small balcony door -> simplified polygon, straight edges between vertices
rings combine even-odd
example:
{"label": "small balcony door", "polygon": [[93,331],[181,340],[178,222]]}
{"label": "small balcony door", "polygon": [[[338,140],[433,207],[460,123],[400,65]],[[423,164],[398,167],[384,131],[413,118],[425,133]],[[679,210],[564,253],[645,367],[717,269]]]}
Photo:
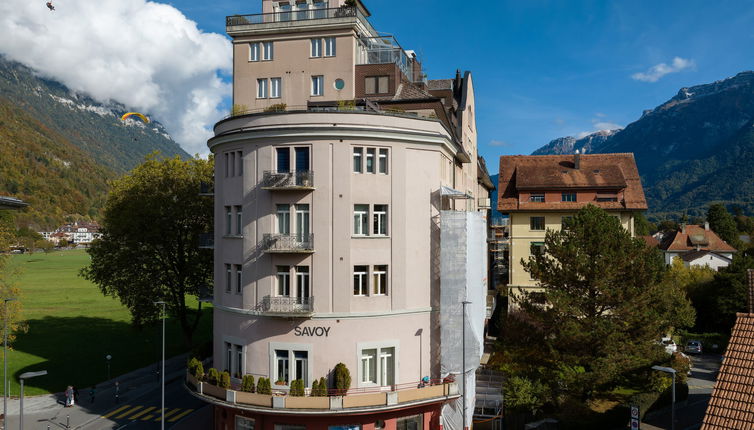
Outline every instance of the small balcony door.
{"label": "small balcony door", "polygon": [[394,348],[380,348],[380,365],[381,377],[380,381],[381,385],[385,386],[389,386],[395,384],[394,377],[394,369],[395,365],[394,354]]}
{"label": "small balcony door", "polygon": [[295,204],[296,214],[296,233],[298,242],[308,242],[310,233],[310,219],[309,204]]}
{"label": "small balcony door", "polygon": [[296,294],[303,305],[310,296],[310,274],[308,266],[296,266]]}

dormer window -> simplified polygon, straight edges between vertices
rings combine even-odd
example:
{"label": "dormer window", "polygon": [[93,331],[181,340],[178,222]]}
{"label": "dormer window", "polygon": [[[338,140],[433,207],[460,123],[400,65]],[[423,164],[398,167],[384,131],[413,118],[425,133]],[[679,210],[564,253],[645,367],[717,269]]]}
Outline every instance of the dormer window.
{"label": "dormer window", "polygon": [[614,193],[597,193],[596,197],[596,201],[599,202],[617,202],[618,200],[618,196],[617,192],[612,192]]}
{"label": "dormer window", "polygon": [[529,201],[531,202],[544,203],[545,201],[545,197],[544,193],[534,193],[530,195],[530,197]]}

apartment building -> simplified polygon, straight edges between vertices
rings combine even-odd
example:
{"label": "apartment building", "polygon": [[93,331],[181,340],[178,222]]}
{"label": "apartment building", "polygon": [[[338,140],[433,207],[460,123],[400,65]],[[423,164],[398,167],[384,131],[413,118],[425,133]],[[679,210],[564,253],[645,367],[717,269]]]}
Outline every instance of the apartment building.
{"label": "apartment building", "polygon": [[565,221],[586,205],[590,204],[600,207],[619,219],[622,226],[634,235],[634,216],[636,212],[647,210],[647,205],[633,154],[591,154],[528,156],[501,156],[500,163],[498,210],[504,214],[508,214],[509,272],[508,292],[510,306],[515,306],[515,297],[522,291],[537,291],[537,282],[522,268],[521,259],[527,259],[542,249],[547,229],[560,230]]}
{"label": "apartment building", "polygon": [[[217,123],[208,145],[215,156],[215,204],[214,367],[231,373],[234,389],[197,388],[197,395],[214,405],[216,429],[434,429],[445,423],[461,423],[464,398],[469,412],[473,407],[473,374],[481,354],[486,286],[485,206],[492,184],[477,156],[473,81],[470,71],[444,80],[427,80],[416,54],[399,46],[396,38],[375,32],[368,20],[370,13],[360,1],[262,1],[262,14],[228,16],[227,31],[234,41],[233,115]],[[337,363],[345,363],[352,376],[351,390],[326,397],[308,397],[313,380],[325,377],[332,386],[332,371]],[[272,380],[273,396],[238,392],[240,379],[247,374]],[[291,396],[292,381],[301,379],[307,388],[306,397]],[[454,258],[460,259],[461,266],[449,267]]]}

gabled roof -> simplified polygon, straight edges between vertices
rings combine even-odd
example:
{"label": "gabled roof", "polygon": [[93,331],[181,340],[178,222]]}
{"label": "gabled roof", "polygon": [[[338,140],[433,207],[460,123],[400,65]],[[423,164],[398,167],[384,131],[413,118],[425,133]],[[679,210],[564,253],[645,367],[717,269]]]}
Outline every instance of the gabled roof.
{"label": "gabled roof", "polygon": [[[504,212],[520,210],[577,210],[589,203],[607,209],[647,210],[647,205],[638,171],[633,155],[629,153],[615,154],[584,154],[579,156],[579,169],[575,168],[575,155],[512,156],[501,156],[500,163],[498,209]],[[579,188],[593,190],[623,190],[623,200],[616,202],[568,202],[534,203],[519,201],[519,190],[559,190]]]}
{"label": "gabled roof", "polygon": [[667,235],[659,247],[664,251],[673,252],[685,252],[699,250],[718,252],[736,252],[736,249],[731,246],[723,240],[712,230],[706,230],[704,226],[694,225],[687,225],[687,226]]}
{"label": "gabled roof", "polygon": [[649,235],[647,236],[639,236],[636,238],[643,240],[646,244],[648,247],[655,248],[659,247],[660,243],[659,242],[654,236]]}
{"label": "gabled roof", "polygon": [[731,259],[714,252],[709,251],[705,250],[693,250],[695,251],[686,252],[680,255],[680,256],[683,261],[690,262],[708,255],[714,255],[721,259],[725,260],[729,262],[732,261]]}

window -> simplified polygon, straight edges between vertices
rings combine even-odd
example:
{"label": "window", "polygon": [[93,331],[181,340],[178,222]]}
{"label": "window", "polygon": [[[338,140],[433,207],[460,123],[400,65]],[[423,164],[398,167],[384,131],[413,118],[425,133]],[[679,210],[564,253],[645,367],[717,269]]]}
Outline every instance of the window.
{"label": "window", "polygon": [[310,268],[307,266],[295,266],[296,276],[296,291],[297,297],[302,298],[310,298]]}
{"label": "window", "polygon": [[422,430],[423,426],[422,415],[416,415],[414,416],[399,418],[396,422],[396,430]]}
{"label": "window", "polygon": [[325,48],[325,52],[324,53],[325,57],[332,57],[336,56],[336,38],[334,37],[328,37],[324,39]]}
{"label": "window", "polygon": [[322,96],[323,94],[323,85],[324,77],[321,75],[317,76],[312,76],[312,80],[311,95],[314,96]]}
{"label": "window", "polygon": [[224,153],[224,158],[225,164],[224,162],[225,172],[225,177],[229,177],[229,171],[230,167],[229,162],[229,153],[225,152],[227,153]]}
{"label": "window", "polygon": [[545,217],[541,216],[536,216],[538,217],[530,217],[530,229],[536,231],[541,231],[545,230]]}
{"label": "window", "polygon": [[618,198],[617,193],[597,193],[596,197],[596,201],[599,202],[617,202]]}
{"label": "window", "polygon": [[361,384],[370,385],[388,386],[395,384],[395,347],[380,347],[378,348],[366,348],[361,350],[360,377]]}
{"label": "window", "polygon": [[310,164],[309,147],[297,147],[294,150],[295,156],[296,171],[310,171]]}
{"label": "window", "polygon": [[379,173],[386,174],[388,173],[388,149],[384,148],[380,149],[379,148],[379,152],[378,171]]}
{"label": "window", "polygon": [[375,148],[367,148],[366,153],[366,173],[374,173],[375,171]]}
{"label": "window", "polygon": [[310,40],[310,44],[311,48],[310,57],[321,57],[322,55],[322,39],[316,38],[317,39],[312,39]]}
{"label": "window", "polygon": [[226,221],[225,230],[225,235],[230,235],[232,231],[232,213],[231,206],[225,206],[225,211],[226,215],[225,217]]}
{"label": "window", "polygon": [[387,205],[374,205],[373,216],[373,234],[376,235],[387,236]]}
{"label": "window", "polygon": [[530,202],[545,202],[545,195],[543,194],[531,194],[530,197]]}
{"label": "window", "polygon": [[544,242],[531,242],[530,248],[530,252],[532,256],[537,255],[542,255],[544,252]]}
{"label": "window", "polygon": [[362,173],[362,164],[363,152],[363,148],[357,147],[356,146],[353,150],[353,169],[354,173]]}
{"label": "window", "polygon": [[225,347],[225,370],[229,372],[232,367],[233,354],[232,345],[232,344],[231,344],[227,342],[224,343]]}
{"label": "window", "polygon": [[376,361],[377,353],[377,349],[363,349],[361,356],[361,372],[362,370],[361,381],[362,383],[373,384],[377,384],[377,374],[376,369],[377,359]]}
{"label": "window", "polygon": [[563,216],[561,219],[561,228],[562,230],[566,230],[569,228],[571,221],[572,223],[573,217],[571,216]]}
{"label": "window", "polygon": [[236,153],[237,167],[237,175],[242,177],[243,173],[243,152],[241,151],[237,151]]}
{"label": "window", "polygon": [[301,379],[306,382],[308,379],[308,351],[294,351],[294,375],[293,375],[295,379]]}
{"label": "window", "polygon": [[289,376],[289,351],[285,350],[275,350],[276,358],[276,382],[283,382],[288,386]]}
{"label": "window", "polygon": [[308,359],[309,351],[292,350],[284,349],[275,349],[274,352],[275,357],[274,361],[273,374],[275,378],[275,382],[281,381],[288,385],[292,380],[301,379],[304,381],[305,386],[309,386],[308,369]]}
{"label": "window", "polygon": [[277,296],[284,297],[290,297],[290,274],[288,266],[277,266]]}
{"label": "window", "polygon": [[365,78],[365,94],[385,94],[389,93],[389,76],[372,76]]}
{"label": "window", "polygon": [[255,420],[253,419],[237,415],[235,418],[235,430],[255,430]]}
{"label": "window", "polygon": [[270,81],[270,98],[280,98],[281,96],[281,78],[271,78]]}
{"label": "window", "polygon": [[236,229],[235,234],[238,235],[242,235],[243,233],[242,228],[243,230],[242,215],[242,206],[238,205],[240,206],[234,206],[236,215]]}
{"label": "window", "polygon": [[259,42],[249,43],[249,61],[255,62],[260,60],[260,44]]}
{"label": "window", "polygon": [[266,98],[267,98],[267,90],[268,80],[266,79],[257,79],[257,98],[261,99]]}
{"label": "window", "polygon": [[309,204],[295,204],[296,220],[296,240],[299,242],[309,242],[310,228],[310,221]]}
{"label": "window", "polygon": [[354,229],[353,234],[356,236],[364,236],[368,235],[368,219],[369,205],[359,204],[354,205]]}
{"label": "window", "polygon": [[373,290],[375,295],[387,295],[387,265],[378,265],[374,266],[373,275]]}
{"label": "window", "polygon": [[243,374],[242,370],[243,364],[243,347],[240,345],[236,345],[225,341],[226,354],[225,355],[225,370],[229,372],[233,378],[240,378]]}
{"label": "window", "polygon": [[277,224],[277,233],[284,235],[290,235],[290,204],[278,204],[276,212]]}
{"label": "window", "polygon": [[269,41],[270,42],[264,42],[263,45],[264,47],[263,60],[268,61],[269,61],[273,60],[274,56],[274,49],[273,42]]}
{"label": "window", "polygon": [[290,149],[287,147],[280,148],[276,148],[277,168],[277,173],[290,172]]}
{"label": "window", "polygon": [[243,284],[242,281],[242,277],[243,269],[242,265],[235,265],[236,281],[236,293],[241,293]]}
{"label": "window", "polygon": [[354,280],[354,296],[363,296],[367,295],[367,286],[368,266],[354,266],[353,278]]}
{"label": "window", "polygon": [[563,192],[561,198],[563,199],[560,201],[565,202],[576,202],[576,193],[567,192],[569,193]]}
{"label": "window", "polygon": [[230,152],[230,160],[229,164],[230,168],[229,176],[233,177],[234,175],[235,177],[236,157],[236,152]]}
{"label": "window", "polygon": [[231,265],[229,264],[225,264],[226,273],[225,286],[225,291],[229,293],[231,290],[232,278],[232,274]]}

